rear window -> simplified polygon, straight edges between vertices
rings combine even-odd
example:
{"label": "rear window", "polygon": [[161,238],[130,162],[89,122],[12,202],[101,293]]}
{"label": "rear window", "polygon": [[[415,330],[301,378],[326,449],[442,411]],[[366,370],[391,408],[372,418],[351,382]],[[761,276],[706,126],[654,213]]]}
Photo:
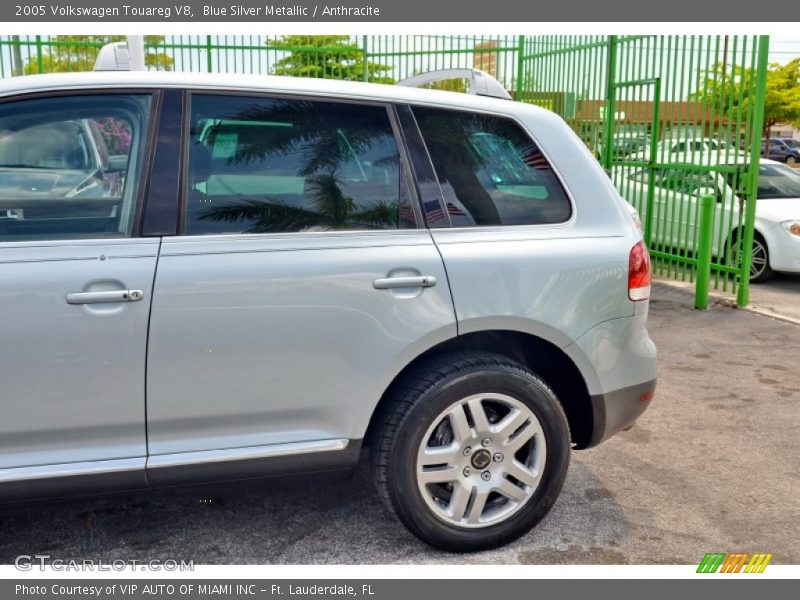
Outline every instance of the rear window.
{"label": "rear window", "polygon": [[421,107],[416,106],[413,110],[433,162],[453,226],[527,225],[560,223],[570,219],[571,205],[564,189],[539,147],[518,124],[507,118],[468,112]]}

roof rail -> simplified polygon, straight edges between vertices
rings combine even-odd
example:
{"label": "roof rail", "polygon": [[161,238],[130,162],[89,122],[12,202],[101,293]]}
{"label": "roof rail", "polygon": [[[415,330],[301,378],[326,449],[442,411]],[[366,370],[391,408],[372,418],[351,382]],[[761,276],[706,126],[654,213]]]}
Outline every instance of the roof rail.
{"label": "roof rail", "polygon": [[103,46],[98,54],[93,67],[93,71],[105,71],[130,70],[128,47],[127,42],[114,42]]}
{"label": "roof rail", "polygon": [[455,68],[433,71],[412,76],[399,81],[397,85],[409,87],[420,87],[427,84],[453,79],[466,79],[470,81],[468,93],[478,95],[506,99],[512,99],[509,93],[497,79],[485,72],[477,69],[467,68]]}
{"label": "roof rail", "polygon": [[141,70],[145,70],[144,57],[144,43],[143,36],[128,36],[127,41],[113,42],[105,45],[100,49],[93,67],[93,71]]}

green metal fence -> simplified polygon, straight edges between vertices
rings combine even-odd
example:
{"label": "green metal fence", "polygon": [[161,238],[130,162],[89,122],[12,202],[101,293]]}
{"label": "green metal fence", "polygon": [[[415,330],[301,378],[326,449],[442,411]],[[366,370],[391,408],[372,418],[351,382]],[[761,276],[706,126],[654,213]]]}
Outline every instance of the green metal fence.
{"label": "green metal fence", "polygon": [[[329,35],[323,36],[211,36],[184,35],[178,36],[146,36],[145,44],[149,68],[208,73],[285,74],[385,82],[390,83],[415,74],[435,69],[467,67],[483,68],[499,79],[510,89],[516,89],[517,61],[523,36],[416,36],[412,35],[370,36]],[[0,77],[31,73],[90,69],[97,52],[105,43],[125,39],[121,36],[0,36]]]}
{"label": "green metal fence", "polygon": [[[736,293],[739,305],[748,303],[754,224],[769,39],[765,36],[540,36],[525,40],[521,63],[522,99],[548,108],[562,115],[600,160],[623,197],[639,211],[656,274],[695,282],[702,256],[700,240],[711,239],[711,286]],[[710,211],[701,211],[701,198],[710,195],[715,199]],[[698,288],[698,305],[708,287],[704,280]]]}
{"label": "green metal fence", "polygon": [[[145,36],[147,68],[195,72],[298,75],[390,83],[418,73],[445,68],[479,68],[497,77],[517,100],[542,106],[561,115],[605,166],[622,196],[638,210],[657,275],[691,281],[706,271],[699,259],[710,254],[712,287],[737,294],[738,304],[747,304],[760,147],[769,39],[764,36],[338,36]],[[0,76],[90,69],[101,46],[123,38],[109,36],[0,36]],[[713,196],[713,207],[701,212],[701,196]],[[447,82],[439,87],[464,91],[464,82]],[[701,252],[700,241],[712,239],[711,253]]]}

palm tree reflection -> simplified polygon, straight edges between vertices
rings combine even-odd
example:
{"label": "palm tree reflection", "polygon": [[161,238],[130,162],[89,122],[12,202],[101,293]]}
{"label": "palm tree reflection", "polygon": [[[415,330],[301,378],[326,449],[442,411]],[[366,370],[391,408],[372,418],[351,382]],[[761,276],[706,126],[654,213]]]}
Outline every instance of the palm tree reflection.
{"label": "palm tree reflection", "polygon": [[[291,100],[271,100],[255,104],[249,103],[214,120],[212,126],[196,124],[192,132],[193,138],[211,149],[232,133],[236,134],[236,149],[227,160],[227,165],[235,174],[264,175],[264,186],[268,189],[270,177],[303,178],[302,196],[288,200],[276,194],[228,194],[229,202],[204,209],[197,218],[202,221],[247,223],[247,233],[288,231],[378,228],[396,227],[399,198],[399,158],[393,133],[384,109],[375,107]],[[352,198],[344,190],[354,190],[364,197]],[[372,162],[363,160],[368,155]]]}
{"label": "palm tree reflection", "polygon": [[[397,227],[400,181],[398,147],[384,107],[290,99],[257,100],[242,98],[199,97],[195,102],[193,139],[211,148],[224,143],[234,134],[235,144],[225,166],[214,169],[215,176],[230,172],[237,176],[263,177],[264,193],[238,193],[235,187],[203,204],[198,220],[247,224],[247,233],[325,229],[388,228]],[[452,204],[451,218],[468,218],[477,225],[501,224],[495,196],[497,182],[520,186],[543,184],[536,172],[550,167],[537,164],[538,148],[507,120],[490,116],[419,107],[413,109],[434,163],[449,208]],[[270,192],[270,178],[302,179],[302,191],[278,193]],[[512,202],[515,192],[502,192]],[[521,196],[515,201],[527,204],[530,200]],[[213,120],[198,118],[205,115],[214,115]],[[494,150],[485,140],[493,138]]]}
{"label": "palm tree reflection", "polygon": [[380,229],[393,225],[397,219],[397,203],[389,201],[378,201],[368,208],[359,207],[351,198],[344,195],[339,183],[333,174],[324,174],[308,178],[307,187],[310,191],[311,200],[309,208],[292,206],[277,200],[249,199],[209,209],[198,218],[202,220],[226,222],[248,222],[249,226],[245,233],[261,233],[287,231],[359,229]]}

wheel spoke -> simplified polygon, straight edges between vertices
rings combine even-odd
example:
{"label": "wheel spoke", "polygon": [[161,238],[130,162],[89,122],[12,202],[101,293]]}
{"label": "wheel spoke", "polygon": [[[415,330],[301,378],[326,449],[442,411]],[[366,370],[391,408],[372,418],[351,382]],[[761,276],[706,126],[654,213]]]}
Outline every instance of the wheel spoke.
{"label": "wheel spoke", "polygon": [[529,421],[517,434],[513,439],[505,444],[506,452],[512,454],[516,452],[521,448],[535,436],[542,433],[538,422]]}
{"label": "wheel spoke", "polygon": [[527,497],[527,493],[522,489],[503,477],[502,483],[495,490],[512,500],[518,502],[522,501]]}
{"label": "wheel spoke", "polygon": [[448,415],[454,438],[460,443],[462,443],[473,436],[472,435],[463,405],[459,404],[452,409]]}
{"label": "wheel spoke", "polygon": [[512,409],[506,417],[494,426],[494,430],[500,437],[502,442],[505,443],[512,436],[514,432],[522,426],[529,418],[527,413],[518,409]]}
{"label": "wheel spoke", "polygon": [[472,491],[471,489],[460,484],[455,484],[448,508],[448,512],[451,517],[459,521],[464,517],[466,510]]}
{"label": "wheel spoke", "polygon": [[418,472],[418,480],[425,485],[429,484],[450,482],[456,480],[458,473],[458,468],[454,465],[447,465],[446,467],[442,467],[427,469],[420,469]]}
{"label": "wheel spoke", "polygon": [[447,446],[439,447],[426,447],[420,455],[418,461],[420,466],[442,465],[443,464],[452,465],[457,463],[459,456],[459,446],[455,443]]}
{"label": "wheel spoke", "polygon": [[483,406],[483,401],[481,397],[473,397],[468,403],[475,429],[479,435],[489,433],[491,428],[489,421]]}
{"label": "wheel spoke", "polygon": [[535,487],[538,483],[540,477],[539,473],[535,472],[522,464],[518,461],[512,460],[506,469],[506,473],[512,476],[528,487]]}
{"label": "wheel spoke", "polygon": [[477,488],[473,496],[473,501],[467,513],[467,519],[468,523],[473,524],[478,523],[483,513],[489,493],[488,491],[482,491]]}

